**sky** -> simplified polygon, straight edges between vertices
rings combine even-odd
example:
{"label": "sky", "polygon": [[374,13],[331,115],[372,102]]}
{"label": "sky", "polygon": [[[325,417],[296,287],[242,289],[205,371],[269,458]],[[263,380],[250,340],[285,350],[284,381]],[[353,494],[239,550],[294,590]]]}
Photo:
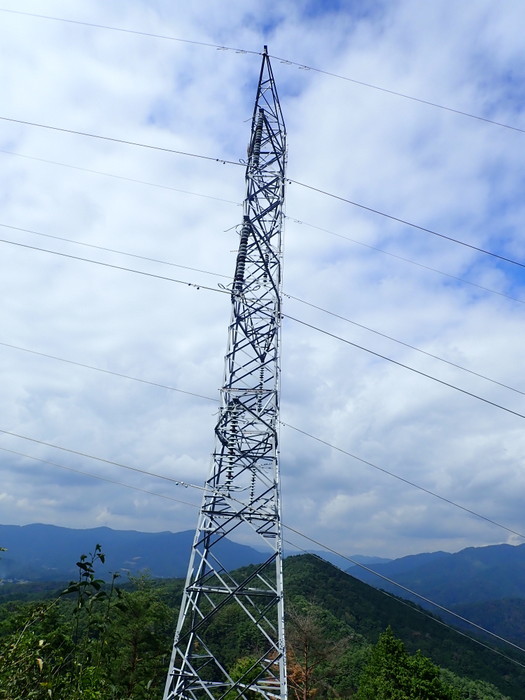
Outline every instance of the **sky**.
{"label": "sky", "polygon": [[[268,45],[288,135],[284,279],[280,450],[284,523],[342,553],[390,557],[524,540],[525,449],[523,351],[525,299],[525,158],[524,4],[519,0],[451,4],[449,0],[341,3],[243,0],[174,3],[167,0],[78,0],[0,0],[0,67],[2,91],[0,114],[0,298],[0,523],[9,524],[47,523],[74,528],[108,527],[152,532],[195,528],[201,492],[172,480],[201,485],[209,471],[230,310],[228,295],[218,293],[233,272],[244,193],[243,167],[263,46]],[[63,132],[58,128],[151,146],[147,147]],[[287,540],[311,548],[312,544],[287,531]]]}

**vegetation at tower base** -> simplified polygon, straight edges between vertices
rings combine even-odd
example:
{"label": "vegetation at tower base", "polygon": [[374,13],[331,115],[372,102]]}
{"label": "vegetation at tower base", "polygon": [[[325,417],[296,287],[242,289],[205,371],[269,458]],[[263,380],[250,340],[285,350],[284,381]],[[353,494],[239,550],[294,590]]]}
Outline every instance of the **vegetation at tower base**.
{"label": "vegetation at tower base", "polygon": [[[403,698],[469,700],[518,700],[524,697],[525,671],[427,618],[414,606],[385,595],[312,555],[285,559],[289,695],[292,700],[348,698]],[[30,601],[30,587],[17,586],[26,592],[26,601],[13,601],[15,586],[1,587],[3,603],[0,607],[0,700],[118,700],[158,700],[162,693],[174,622],[183,584],[182,580],[155,581],[144,576],[123,582],[119,579],[103,584],[96,571],[105,556],[97,546],[91,555],[78,559],[78,578],[67,586],[57,585],[53,594],[37,601]],[[225,607],[215,621],[214,644],[232,678],[248,683],[258,669],[253,667],[257,657],[257,639],[247,635],[245,621],[235,606]],[[229,692],[224,700],[234,700],[237,694]]]}
{"label": "vegetation at tower base", "polygon": [[145,577],[135,580],[123,590],[116,587],[114,578],[108,585],[96,577],[96,565],[105,559],[98,544],[90,556],[82,555],[77,563],[78,578],[51,599],[29,603],[4,603],[0,612],[0,699],[5,700],[50,700],[69,700],[84,698],[91,700],[121,700],[128,697],[138,700],[156,697],[163,683],[172,631],[172,611],[154,584]]}

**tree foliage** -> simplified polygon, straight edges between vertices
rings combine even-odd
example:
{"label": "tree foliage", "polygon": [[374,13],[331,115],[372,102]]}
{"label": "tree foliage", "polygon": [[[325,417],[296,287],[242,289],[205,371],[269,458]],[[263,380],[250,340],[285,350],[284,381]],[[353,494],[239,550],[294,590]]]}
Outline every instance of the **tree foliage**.
{"label": "tree foliage", "polygon": [[342,667],[342,659],[349,644],[348,629],[344,626],[331,614],[301,597],[298,597],[288,605],[286,630],[287,646],[288,685],[290,696],[297,700],[334,694],[333,682],[336,682]]}
{"label": "tree foliage", "polygon": [[[121,585],[116,576],[106,583],[97,575],[97,568],[105,560],[99,544],[90,555],[82,555],[77,563],[78,576],[58,596],[34,602],[26,590],[24,602],[12,602],[11,592],[0,607],[0,700],[147,700],[161,697],[169,660],[177,605],[183,582],[176,581],[160,584],[143,575]],[[357,594],[343,573],[308,556],[285,566],[291,574],[287,580],[286,618],[289,696],[294,700],[350,698],[361,700],[509,700],[486,681],[471,680],[439,668],[422,653],[412,653],[389,629],[380,635],[378,618],[373,616],[379,594],[358,581]],[[260,672],[259,660],[265,645],[249,625],[237,605],[224,606],[215,620],[210,643],[238,687],[225,695],[225,700],[257,697],[246,688]],[[405,627],[398,625],[400,617],[395,610],[391,615],[397,634],[406,634],[407,606],[402,606]],[[470,658],[458,646],[453,650],[467,671]],[[428,644],[426,630],[418,638]],[[522,686],[512,697],[522,698]]]}
{"label": "tree foliage", "polygon": [[419,652],[414,655],[408,653],[402,641],[396,638],[390,627],[380,636],[370,654],[370,658],[360,678],[359,689],[356,696],[357,700],[457,700],[457,696],[451,687],[443,682],[440,677],[440,669]]}
{"label": "tree foliage", "polygon": [[90,556],[82,555],[77,563],[78,580],[70,583],[58,598],[46,603],[27,603],[17,607],[10,605],[10,612],[0,624],[0,700],[122,700],[126,698],[141,700],[158,697],[164,682],[172,630],[172,611],[162,600],[152,583],[145,578],[134,581],[132,590],[122,591],[115,586],[116,575],[108,586],[96,576],[96,564],[105,560],[99,544]]}

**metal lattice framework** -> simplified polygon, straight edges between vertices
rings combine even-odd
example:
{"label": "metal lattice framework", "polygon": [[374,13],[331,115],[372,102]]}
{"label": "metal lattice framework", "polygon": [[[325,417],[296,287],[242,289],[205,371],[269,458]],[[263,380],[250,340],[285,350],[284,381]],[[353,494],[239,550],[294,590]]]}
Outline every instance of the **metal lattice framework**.
{"label": "metal lattice framework", "polygon": [[[231,289],[232,310],[219,417],[215,429],[216,438],[211,471],[207,480],[191,555],[163,700],[178,698],[247,698],[257,696],[282,699],[287,697],[284,625],[278,439],[281,272],[281,235],[283,215],[286,152],[285,129],[268,54],[265,46],[254,109],[246,172],[246,194],[234,279]],[[268,555],[263,563],[251,566],[234,576],[221,562],[225,537],[231,536],[240,541],[253,540],[254,534],[266,542]],[[242,620],[244,653],[253,660],[241,670],[231,671],[224,659],[221,621],[230,606],[235,608],[235,617]]]}

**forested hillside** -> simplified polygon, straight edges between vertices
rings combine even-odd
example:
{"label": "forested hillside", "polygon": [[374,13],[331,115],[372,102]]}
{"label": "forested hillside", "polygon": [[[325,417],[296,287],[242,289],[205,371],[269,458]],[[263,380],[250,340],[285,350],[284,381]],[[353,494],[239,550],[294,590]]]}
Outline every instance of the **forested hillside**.
{"label": "forested hillside", "polygon": [[[409,604],[383,594],[312,555],[293,557],[285,561],[289,685],[291,698],[348,698],[380,700],[401,693],[400,697],[417,697],[423,700],[498,700],[523,698],[525,673],[520,667],[479,646],[443,626]],[[5,600],[0,607],[0,698],[4,700],[88,698],[94,700],[161,698],[183,580],[157,581],[144,576],[122,583],[119,577],[102,584],[96,571],[105,558],[99,547],[91,557],[84,557],[77,563],[78,579],[53,591],[38,591],[46,597],[37,601]],[[235,606],[224,607],[214,627],[217,653],[234,678],[249,662],[256,643],[247,632]],[[31,586],[18,586],[30,598]],[[9,597],[13,598],[16,587],[10,586]]]}
{"label": "forested hillside", "polygon": [[[396,637],[401,639],[412,654],[419,650],[435,663],[456,673],[472,679],[480,679],[492,683],[510,697],[523,698],[523,688],[525,684],[525,670],[491,651],[469,640],[437,622],[435,617],[413,604],[378,591],[334,567],[312,556],[292,557],[285,561],[286,589],[290,606],[303,600],[344,625],[354,633],[361,635],[369,644],[377,641],[379,635],[390,625]],[[513,655],[505,649],[505,654]],[[519,662],[525,663],[523,656]]]}
{"label": "forested hillside", "polygon": [[[453,607],[454,612],[471,621],[505,638],[522,647],[525,646],[525,599],[519,598],[517,599],[505,599],[472,604],[458,605]],[[455,620],[455,624],[465,629],[468,627]]]}

